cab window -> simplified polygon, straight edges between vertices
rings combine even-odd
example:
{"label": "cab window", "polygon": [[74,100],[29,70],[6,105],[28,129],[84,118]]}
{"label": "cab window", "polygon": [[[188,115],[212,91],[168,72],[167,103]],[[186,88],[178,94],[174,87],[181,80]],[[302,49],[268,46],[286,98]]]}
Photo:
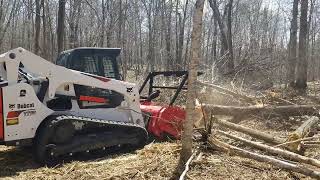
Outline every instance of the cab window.
{"label": "cab window", "polygon": [[63,53],[65,54],[61,54],[56,61],[56,64],[62,66],[66,67],[68,56],[69,58],[70,53]]}
{"label": "cab window", "polygon": [[114,65],[112,59],[106,56],[107,57],[100,57],[102,58],[102,62],[103,66],[104,76],[110,78],[116,78],[115,75],[114,69]]}

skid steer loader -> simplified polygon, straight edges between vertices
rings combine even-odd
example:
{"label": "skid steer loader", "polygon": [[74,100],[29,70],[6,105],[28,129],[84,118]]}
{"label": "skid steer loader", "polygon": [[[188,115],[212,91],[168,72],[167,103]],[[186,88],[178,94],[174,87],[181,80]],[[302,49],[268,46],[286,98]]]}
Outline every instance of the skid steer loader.
{"label": "skid steer loader", "polygon": [[88,151],[121,145],[127,145],[137,147],[143,146],[148,137],[140,107],[139,96],[139,91],[135,84],[119,81],[118,72],[113,71],[115,66],[111,60],[105,63],[101,61],[109,74],[97,74],[102,76],[97,76],[94,71],[87,73],[68,69],[51,63],[46,60],[41,58],[22,48],[18,48],[0,55],[0,74],[1,78],[0,87],[0,144],[26,146],[32,145],[35,153],[36,160],[41,163],[47,163],[58,157],[78,152]]}

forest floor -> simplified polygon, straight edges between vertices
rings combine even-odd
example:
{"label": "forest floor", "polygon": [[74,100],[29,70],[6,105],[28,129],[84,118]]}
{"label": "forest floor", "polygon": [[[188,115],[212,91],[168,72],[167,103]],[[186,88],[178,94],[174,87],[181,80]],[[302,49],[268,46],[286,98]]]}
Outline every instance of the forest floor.
{"label": "forest floor", "polygon": [[[52,168],[44,167],[40,167],[34,162],[30,153],[18,148],[10,147],[0,146],[0,178],[3,179],[170,179],[177,164],[181,147],[179,142],[165,142],[161,143],[152,143],[139,150],[132,153],[110,155],[105,157],[86,160],[75,160]],[[187,179],[267,179],[312,179],[297,173],[288,172],[268,164],[259,162],[249,159],[229,155],[219,151],[215,151],[202,147],[199,159],[191,163],[190,168],[187,174]],[[317,96],[320,91],[320,83],[311,83],[307,96],[297,96],[293,93],[280,89],[267,90],[257,99],[257,103],[268,104],[280,104],[286,101],[298,104],[319,104],[319,99]],[[291,132],[295,130],[298,126],[302,124],[303,120],[298,118],[290,121],[279,119],[264,119],[252,117],[248,119],[242,120],[239,124],[283,137],[285,137]],[[305,155],[320,160],[320,149],[315,148],[306,150]],[[246,148],[235,142],[231,141],[229,143]],[[276,100],[283,99],[280,101]]]}

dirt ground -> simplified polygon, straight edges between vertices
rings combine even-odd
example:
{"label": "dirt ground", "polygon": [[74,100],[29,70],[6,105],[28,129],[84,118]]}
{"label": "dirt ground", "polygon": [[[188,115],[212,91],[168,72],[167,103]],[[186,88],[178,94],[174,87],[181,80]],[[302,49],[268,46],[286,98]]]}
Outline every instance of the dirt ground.
{"label": "dirt ground", "polygon": [[[82,160],[75,160],[51,168],[45,167],[39,167],[33,160],[30,150],[27,150],[11,147],[0,146],[0,178],[5,179],[100,179],[171,179],[172,175],[177,164],[181,147],[179,142],[165,142],[161,143],[152,143],[146,146],[142,149],[131,153],[105,156],[101,158],[93,158]],[[261,163],[256,161],[227,154],[200,146],[201,152],[191,164],[190,169],[187,174],[187,179],[202,179],[206,180],[213,179],[237,179],[241,180],[254,179],[312,179],[299,174],[285,171],[266,163]],[[280,137],[286,137],[288,133],[296,129],[304,120],[298,118],[290,121],[281,119],[263,119],[254,117],[241,121],[240,124],[269,133],[275,134]],[[258,103],[269,103],[273,100],[276,105],[275,97],[282,98],[295,103],[300,103],[304,104],[313,103],[314,97],[307,101],[305,97],[291,96],[283,97],[279,91],[270,91],[268,95],[260,99]],[[306,150],[306,155],[320,160],[320,149],[315,148]],[[244,148],[247,148],[241,144],[230,140],[229,143]],[[242,134],[237,135],[251,139],[251,138]]]}

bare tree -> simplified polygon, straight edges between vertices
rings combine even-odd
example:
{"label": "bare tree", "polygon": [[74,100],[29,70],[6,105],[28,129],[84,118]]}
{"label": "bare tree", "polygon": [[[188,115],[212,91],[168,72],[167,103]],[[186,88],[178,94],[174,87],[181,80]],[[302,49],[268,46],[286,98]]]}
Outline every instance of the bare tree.
{"label": "bare tree", "polygon": [[234,70],[234,65],[233,48],[232,31],[232,16],[233,0],[229,0],[228,6],[227,19],[227,32],[228,50],[228,71],[231,72]]}
{"label": "bare tree", "polygon": [[193,18],[193,26],[191,42],[191,61],[189,64],[188,90],[187,94],[186,107],[186,119],[183,124],[182,143],[182,148],[180,153],[180,157],[178,166],[177,171],[181,173],[185,164],[188,160],[192,154],[192,139],[193,127],[195,108],[196,90],[197,92],[196,82],[197,78],[198,66],[200,62],[201,54],[201,42],[202,26],[203,22],[202,21],[204,4],[204,0],[197,0],[195,6]]}
{"label": "bare tree", "polygon": [[42,55],[46,60],[48,57],[48,51],[49,47],[47,45],[48,41],[49,43],[49,39],[50,35],[48,34],[47,33],[47,19],[45,7],[45,0],[41,0],[42,14]]}
{"label": "bare tree", "polygon": [[[171,49],[172,37],[172,29],[171,31],[172,25],[171,26],[172,18],[172,13],[173,5],[172,0],[170,0],[169,3],[169,4],[167,8],[164,1],[162,2],[163,12],[163,13],[165,17],[166,22],[162,22],[165,24],[165,28],[164,32],[165,36],[166,56],[166,69],[168,69],[168,70],[172,68],[174,64],[173,63],[172,53]],[[178,5],[177,3],[176,7]]]}
{"label": "bare tree", "polygon": [[293,0],[293,4],[292,15],[290,31],[290,37],[288,51],[289,51],[288,56],[288,67],[287,78],[289,85],[289,86],[293,87],[295,82],[295,70],[296,66],[297,50],[297,39],[298,21],[298,8],[299,0]]}
{"label": "bare tree", "polygon": [[9,7],[10,6],[6,7],[2,7],[5,5],[3,5],[3,1],[0,2],[2,2],[1,6],[1,10],[2,8],[6,8],[5,12],[9,14],[9,17],[6,18],[7,14],[3,14],[3,10],[1,13],[2,16],[1,16],[0,20],[4,20],[2,22],[2,24],[0,24],[0,47],[2,46],[4,38],[10,24],[13,17],[17,10],[17,4],[18,4],[17,0],[14,0],[11,7],[10,11],[8,13]]}
{"label": "bare tree", "polygon": [[106,19],[106,4],[104,0],[101,1],[102,11],[102,20],[101,24],[100,37],[100,41],[99,46],[102,47],[104,46],[105,35]]}
{"label": "bare tree", "polygon": [[[226,27],[221,16],[216,0],[209,0],[209,4],[211,8],[213,11],[214,17],[218,24],[220,30],[221,38],[221,42],[222,46],[220,52],[221,56],[226,56],[227,63],[222,63],[225,64],[226,64],[225,72],[226,74],[230,73],[234,71],[233,53],[232,46],[231,24],[231,17],[232,5],[233,1],[231,0],[229,2],[228,22],[228,26],[229,30],[226,30]],[[223,69],[220,69],[221,72],[223,72]],[[218,68],[224,68],[222,67],[218,66],[220,67]],[[229,38],[227,35],[228,32]]]}
{"label": "bare tree", "polygon": [[64,46],[63,48],[64,44],[65,27],[65,8],[66,0],[59,0],[58,16],[57,35],[57,40],[58,52],[59,54],[62,50],[63,52]]}
{"label": "bare tree", "polygon": [[148,23],[148,50],[147,59],[149,59],[150,65],[149,63],[147,67],[147,71],[149,68],[151,72],[152,71],[154,70],[155,60],[154,39],[154,23],[153,25],[154,19],[154,15],[153,17],[154,12],[153,11],[154,4],[153,0],[151,3],[150,1],[148,5],[147,6],[147,2],[144,0],[142,0],[143,4],[146,10],[147,17]]}
{"label": "bare tree", "polygon": [[299,55],[298,53],[299,60],[297,68],[296,87],[299,91],[300,93],[304,93],[306,92],[307,84],[307,69],[308,65],[307,56],[307,45],[308,23],[308,15],[307,17],[308,11],[308,0],[301,0],[300,21],[299,43]]}
{"label": "bare tree", "polygon": [[74,48],[79,46],[78,38],[79,40],[78,34],[79,28],[79,24],[81,13],[81,1],[79,0],[70,0],[70,9],[68,21],[70,32],[69,39],[70,45],[69,43],[70,48]]}
{"label": "bare tree", "polygon": [[[183,14],[182,23],[180,20],[179,24],[179,28],[178,47],[177,51],[178,49],[177,60],[177,64],[182,65],[182,54],[184,46],[184,42],[185,36],[184,37],[185,29],[185,25],[187,18],[187,13],[189,0],[186,0],[185,3],[185,5],[183,10]],[[184,67],[177,67],[181,69]]]}
{"label": "bare tree", "polygon": [[40,0],[35,0],[36,9],[35,26],[35,32],[34,49],[34,53],[38,55],[39,53],[40,45],[39,47],[40,41],[40,35],[41,21],[41,17],[40,12],[41,14]]}
{"label": "bare tree", "polygon": [[216,0],[209,0],[209,4],[210,6],[213,11],[214,17],[218,24],[220,30],[221,36],[221,41],[222,45],[221,50],[221,55],[223,56],[225,54],[225,50],[228,50],[228,45],[226,32],[226,28],[223,22],[218,6]]}

